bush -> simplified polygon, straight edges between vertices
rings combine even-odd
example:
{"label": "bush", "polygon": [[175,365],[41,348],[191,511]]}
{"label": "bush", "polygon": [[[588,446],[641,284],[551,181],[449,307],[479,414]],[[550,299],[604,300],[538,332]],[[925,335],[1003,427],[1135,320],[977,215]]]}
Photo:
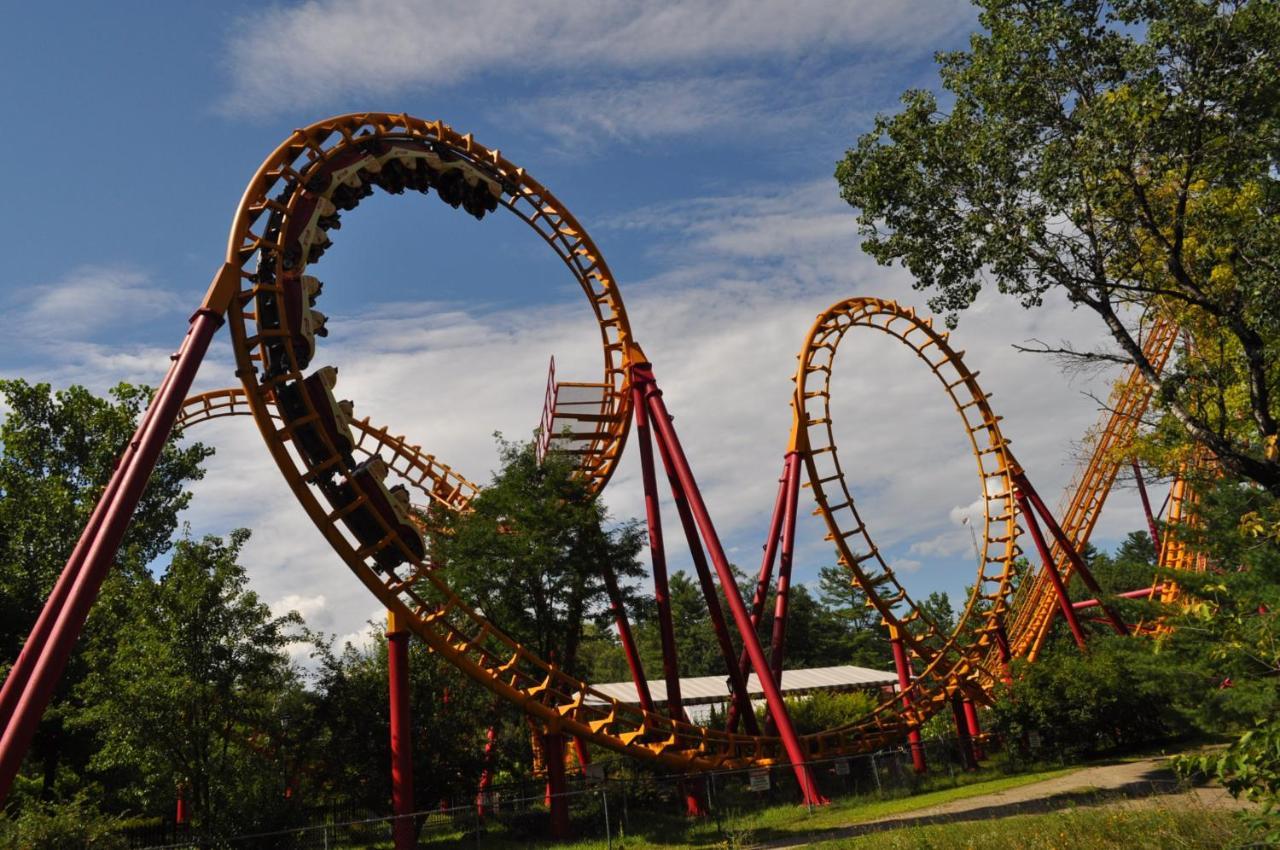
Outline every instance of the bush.
{"label": "bush", "polygon": [[869,714],[877,704],[877,699],[865,692],[836,693],[826,692],[816,692],[806,696],[788,698],[786,702],[789,714],[797,733],[801,735],[813,734],[851,723]]}
{"label": "bush", "polygon": [[0,816],[0,850],[122,850],[128,846],[123,836],[119,834],[120,823],[116,818],[102,814],[83,794],[68,802],[58,803],[30,803],[16,817]]}
{"label": "bush", "polygon": [[1169,664],[1168,659],[1157,656],[1154,643],[1126,638],[1096,638],[1090,642],[1088,654],[1082,654],[1073,646],[1056,646],[1032,664],[1016,663],[1013,683],[998,694],[991,712],[991,728],[1016,746],[1026,733],[1037,733],[1047,753],[1065,757],[1085,755],[1186,734],[1194,729],[1186,707],[1194,703],[1196,694],[1204,691],[1206,684],[1193,670]]}

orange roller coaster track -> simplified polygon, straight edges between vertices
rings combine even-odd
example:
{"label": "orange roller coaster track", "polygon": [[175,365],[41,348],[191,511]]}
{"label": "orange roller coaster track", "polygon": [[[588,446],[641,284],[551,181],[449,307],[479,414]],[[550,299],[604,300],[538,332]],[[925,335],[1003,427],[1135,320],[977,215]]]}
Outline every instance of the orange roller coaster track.
{"label": "orange roller coaster track", "polygon": [[[804,762],[811,757],[865,751],[916,736],[923,721],[949,703],[975,732],[974,703],[990,702],[993,684],[1007,677],[1010,658],[1038,652],[1055,605],[1073,618],[1062,584],[1075,572],[1095,586],[1078,556],[1116,475],[1115,448],[1131,439],[1150,394],[1139,377],[1124,384],[1060,526],[1049,514],[1014,457],[986,394],[943,332],[894,302],[867,297],[839,302],[818,316],[801,347],[793,400],[793,426],[756,591],[749,607],[742,598],[649,363],[631,333],[617,283],[585,229],[545,187],[494,151],[440,123],[378,112],[339,116],[293,132],[255,173],[236,211],[226,257],[161,385],[0,693],[5,726],[0,746],[0,799],[4,798],[170,429],[224,416],[251,414],[294,496],[334,551],[394,618],[457,668],[547,729],[677,770],[791,763],[807,803],[821,802]],[[478,492],[475,485],[407,439],[355,417],[353,403],[336,398],[337,368],[314,366],[327,319],[316,307],[324,284],[307,271],[326,251],[340,218],[374,190],[431,192],[479,219],[503,206],[533,228],[579,282],[599,327],[604,371],[596,409],[572,413],[591,428],[575,437],[573,456],[593,493],[606,487],[633,430],[640,456],[668,704],[654,705],[610,566],[601,568],[637,692],[638,706],[608,696],[537,655],[486,620],[450,587],[447,565],[432,565],[420,526],[435,506],[464,511]],[[956,628],[945,631],[914,602],[877,547],[860,515],[835,442],[830,383],[840,342],[853,329],[881,332],[908,346],[937,378],[961,419],[976,465],[984,511],[978,577]],[[902,690],[856,723],[806,736],[795,735],[781,697],[787,603],[802,469],[841,563],[878,612],[891,635]],[[679,664],[665,597],[666,567],[657,479],[661,462],[729,674],[733,706],[726,730],[688,723],[679,696]],[[209,341],[224,319],[228,322],[241,387],[184,399]],[[1023,530],[1031,532],[1043,557],[1044,569],[1014,595],[1014,567]],[[767,699],[769,727],[759,730],[743,682],[754,668]],[[1173,326],[1157,323],[1147,339],[1148,357],[1162,365],[1172,346]],[[775,614],[767,654],[757,632],[772,586]],[[1039,531],[1038,514],[1053,538],[1053,549]],[[735,628],[743,648],[737,657],[729,634]]]}

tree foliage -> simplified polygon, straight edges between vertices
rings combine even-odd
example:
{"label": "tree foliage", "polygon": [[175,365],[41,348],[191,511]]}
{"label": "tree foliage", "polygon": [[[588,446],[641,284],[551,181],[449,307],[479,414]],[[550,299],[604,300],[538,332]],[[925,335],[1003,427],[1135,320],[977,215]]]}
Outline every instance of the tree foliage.
{"label": "tree foliage", "polygon": [[601,576],[605,567],[614,571],[620,582],[640,574],[638,555],[645,537],[634,521],[611,525],[605,506],[590,494],[568,457],[553,453],[539,464],[532,443],[499,443],[502,466],[488,486],[471,502],[471,511],[445,516],[432,536],[432,557],[448,573],[451,586],[497,627],[573,674],[579,671],[578,654],[588,619],[607,620],[607,597]]}
{"label": "tree foliage", "polygon": [[[1107,351],[1050,350],[1087,360],[1135,364],[1157,391],[1157,400],[1180,433],[1209,448],[1228,469],[1280,494],[1276,347],[1280,342],[1280,181],[1280,51],[1280,6],[1268,0],[1055,0],[979,0],[984,31],[972,36],[969,50],[939,55],[943,97],[917,89],[904,94],[900,113],[880,117],[836,168],[843,197],[859,211],[864,248],[882,263],[902,262],[952,325],[987,282],[1035,307],[1054,290],[1098,315],[1115,346]],[[1161,375],[1141,350],[1144,335],[1157,314],[1172,319],[1185,331],[1181,359]]]}

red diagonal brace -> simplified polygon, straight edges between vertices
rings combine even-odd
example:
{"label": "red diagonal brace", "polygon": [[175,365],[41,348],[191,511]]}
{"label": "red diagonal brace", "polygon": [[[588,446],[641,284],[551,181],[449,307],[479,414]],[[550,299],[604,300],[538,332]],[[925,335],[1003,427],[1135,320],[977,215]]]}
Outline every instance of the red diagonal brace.
{"label": "red diagonal brace", "polygon": [[807,766],[804,750],[790,720],[781,691],[771,677],[766,657],[750,622],[750,617],[736,585],[732,571],[692,472],[679,441],[660,392],[655,388],[648,395],[648,404],[657,438],[666,444],[678,478],[689,499],[689,505],[719,579],[721,587],[762,688],[768,708],[778,726],[779,736],[795,771],[805,805],[821,805],[828,802],[819,795]]}

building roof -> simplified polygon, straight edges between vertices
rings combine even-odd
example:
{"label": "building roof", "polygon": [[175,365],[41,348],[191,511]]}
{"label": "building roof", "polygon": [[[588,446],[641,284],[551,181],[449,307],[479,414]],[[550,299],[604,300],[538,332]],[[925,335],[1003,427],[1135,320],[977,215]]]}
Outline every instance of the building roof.
{"label": "building roof", "polygon": [[[823,691],[845,691],[896,685],[896,673],[849,665],[829,667],[789,670],[783,670],[781,688],[784,694],[793,695]],[[723,703],[729,699],[730,692],[727,676],[704,676],[700,677],[681,677],[680,682],[681,700],[684,705]],[[626,704],[638,705],[635,684],[631,681],[595,685],[593,689]],[[649,680],[650,693],[655,703],[663,702],[667,699],[665,682],[659,678]],[[747,683],[748,695],[762,695],[757,676],[752,672]],[[600,699],[588,697],[587,703],[599,703]]]}

